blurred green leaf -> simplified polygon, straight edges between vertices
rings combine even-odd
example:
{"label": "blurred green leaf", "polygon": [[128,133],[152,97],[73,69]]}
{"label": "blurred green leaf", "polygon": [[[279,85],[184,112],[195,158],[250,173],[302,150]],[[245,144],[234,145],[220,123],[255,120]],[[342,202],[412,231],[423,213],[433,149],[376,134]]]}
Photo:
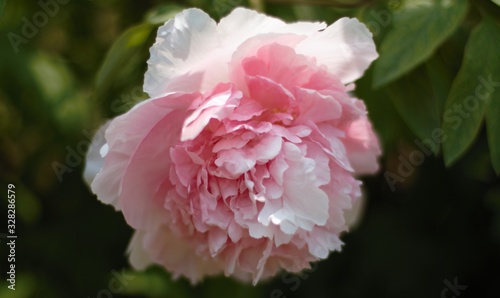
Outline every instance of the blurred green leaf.
{"label": "blurred green leaf", "polygon": [[88,95],[78,101],[77,94],[78,84],[74,74],[69,64],[58,56],[28,49],[15,55],[5,55],[4,53],[10,49],[0,47],[0,58],[1,72],[5,76],[1,78],[5,86],[3,90],[6,97],[16,98],[11,102],[12,108],[17,109],[23,114],[21,124],[33,123],[41,120],[59,131],[70,134],[78,131],[82,124],[86,122],[91,114],[88,104]]}
{"label": "blurred green leaf", "polygon": [[148,297],[174,297],[179,298],[184,297],[188,297],[186,290],[181,282],[178,281],[174,282],[163,269],[153,267],[145,271],[140,272],[128,270],[124,273],[130,280],[124,289],[124,293],[130,295],[144,295]]}
{"label": "blurred green leaf", "polygon": [[80,129],[89,120],[91,113],[91,107],[88,100],[88,95],[77,91],[77,84],[74,76],[67,64],[57,57],[37,52],[29,57],[29,75],[34,79],[40,90],[39,94],[40,98],[40,102],[49,113],[47,113],[60,130],[69,134],[74,133]]}
{"label": "blurred green leaf", "polygon": [[100,68],[97,75],[95,85],[95,89],[98,96],[106,94],[107,90],[112,86],[115,81],[117,76],[134,56],[139,52],[141,48],[148,46],[145,43],[154,27],[151,23],[144,23],[139,25],[132,27],[126,31],[117,39],[108,52],[105,59]]}
{"label": "blurred green leaf", "polygon": [[497,90],[497,96],[493,97],[486,112],[486,121],[488,134],[489,148],[490,146],[491,161],[497,175],[500,175],[500,116],[500,98],[498,95],[499,92]]}
{"label": "blurred green leaf", "polygon": [[500,6],[500,0],[493,0],[491,1]]}
{"label": "blurred green leaf", "polygon": [[5,6],[6,2],[6,0],[0,0],[0,16],[2,16]]}
{"label": "blurred green leaf", "polygon": [[[252,285],[239,282],[239,281],[222,276],[217,276],[219,277],[211,278],[207,283],[203,285],[203,290],[204,294],[203,297],[209,298],[216,297],[229,296],[233,298],[244,298],[263,297],[261,289]],[[226,295],[222,295],[221,293],[227,293]]]}
{"label": "blurred green leaf", "polygon": [[41,88],[41,94],[51,105],[59,102],[74,91],[75,83],[73,76],[71,72],[64,63],[54,57],[41,53],[34,53],[29,62],[29,65],[31,74]]}
{"label": "blurred green leaf", "polygon": [[[434,130],[441,127],[440,100],[435,95],[425,67],[423,66],[418,68],[414,71],[406,75],[396,82],[392,83],[387,87],[387,91],[391,98],[396,108],[415,135],[422,139],[432,138]],[[439,148],[436,145],[435,154]]]}
{"label": "blurred green leaf", "polygon": [[400,11],[394,15],[393,29],[388,32],[381,45],[380,52],[380,57],[375,66],[375,75],[374,86],[379,87],[396,79],[415,67],[430,57],[433,53],[454,31],[459,25],[466,14],[468,9],[467,1],[463,0],[450,1],[448,0],[420,0],[418,1],[406,1]]}
{"label": "blurred green leaf", "polygon": [[492,150],[492,156],[498,172],[499,166],[500,146],[498,132],[500,128],[498,121],[499,109],[498,100],[500,93],[497,88],[500,77],[500,33],[498,26],[491,20],[485,19],[473,30],[467,43],[461,68],[454,81],[447,99],[443,116],[443,129],[447,137],[443,145],[443,152],[445,163],[447,167],[457,160],[471,145],[479,133],[485,111],[486,104],[491,100],[492,102],[488,111],[488,121],[490,145]]}
{"label": "blurred green leaf", "polygon": [[39,220],[41,213],[41,204],[38,198],[27,188],[22,184],[17,186],[17,195],[19,199],[17,205],[17,210],[20,220],[26,223],[31,224],[35,224]]}
{"label": "blurred green leaf", "polygon": [[167,4],[169,5],[164,5],[151,10],[146,14],[145,21],[146,21],[151,24],[156,25],[165,23],[167,21],[175,16],[175,15],[183,10],[183,7],[173,4]]}
{"label": "blurred green leaf", "polygon": [[341,10],[337,9],[333,6],[326,6],[312,5],[304,3],[302,4],[291,5],[291,9],[293,10],[296,20],[305,21],[318,21],[318,20],[331,24],[342,17],[350,14],[349,10],[343,9]]}
{"label": "blurred green leaf", "polygon": [[0,283],[0,297],[18,298],[35,297],[36,293],[37,285],[37,281],[33,275],[29,273],[20,273],[22,274],[17,273],[16,279],[15,290],[12,290],[7,287],[11,284],[4,279]]}

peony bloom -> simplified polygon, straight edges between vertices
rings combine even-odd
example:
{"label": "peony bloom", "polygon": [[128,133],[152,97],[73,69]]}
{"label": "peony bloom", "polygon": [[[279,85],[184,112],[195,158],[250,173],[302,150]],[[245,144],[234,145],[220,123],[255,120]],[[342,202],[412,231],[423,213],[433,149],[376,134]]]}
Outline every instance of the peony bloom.
{"label": "peony bloom", "polygon": [[361,196],[359,174],[374,173],[378,169],[377,158],[381,152],[363,102],[348,94],[354,87],[351,82],[358,79],[377,55],[370,31],[355,19],[342,18],[328,27],[323,23],[300,22],[291,24],[239,7],[218,23],[198,9],[185,10],[159,28],[156,42],[151,49],[144,89],[151,97],[103,126],[88,154],[85,177],[98,199],[122,212],[128,224],[136,230],[129,247],[130,263],[139,270],[152,263],[161,264],[176,277],[185,276],[195,283],[205,276],[223,273],[254,282],[272,276],[282,269],[295,272],[309,267],[309,263],[327,257],[330,252],[341,249],[340,234],[347,230],[347,214]]}

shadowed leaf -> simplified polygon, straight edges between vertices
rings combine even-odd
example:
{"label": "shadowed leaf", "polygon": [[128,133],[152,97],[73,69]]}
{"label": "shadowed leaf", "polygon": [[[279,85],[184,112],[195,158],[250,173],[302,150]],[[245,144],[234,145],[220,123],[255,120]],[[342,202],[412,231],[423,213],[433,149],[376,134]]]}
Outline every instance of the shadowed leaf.
{"label": "shadowed leaf", "polygon": [[497,171],[500,166],[498,156],[500,152],[498,133],[500,127],[497,118],[500,113],[498,108],[500,72],[500,30],[496,24],[486,18],[472,32],[467,43],[461,68],[454,81],[447,99],[443,116],[443,129],[447,137],[443,145],[443,153],[445,162],[448,167],[467,151],[479,133],[487,104],[491,101],[487,114],[488,114],[489,139],[493,158]]}
{"label": "shadowed leaf", "polygon": [[130,28],[121,35],[115,42],[109,51],[97,74],[95,85],[95,89],[98,96],[104,96],[110,87],[116,80],[116,78],[125,67],[143,47],[148,47],[151,45],[146,45],[145,43],[154,27],[150,23],[145,23]]}
{"label": "shadowed leaf", "polygon": [[382,42],[380,50],[380,58],[375,64],[375,73],[374,86],[379,87],[393,81],[418,65],[430,57],[437,48],[453,33],[467,13],[467,1],[463,0],[452,1],[442,0],[420,0],[418,1],[407,1],[398,13],[394,14],[393,29],[389,31]]}

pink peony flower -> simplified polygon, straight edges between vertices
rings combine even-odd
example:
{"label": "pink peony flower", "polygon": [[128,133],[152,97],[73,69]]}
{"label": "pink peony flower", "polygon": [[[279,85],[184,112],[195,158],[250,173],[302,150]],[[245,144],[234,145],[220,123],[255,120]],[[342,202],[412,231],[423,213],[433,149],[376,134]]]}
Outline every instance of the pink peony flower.
{"label": "pink peony flower", "polygon": [[361,195],[358,175],[375,172],[378,168],[377,159],[381,152],[363,102],[348,94],[354,87],[350,83],[359,78],[377,55],[371,35],[365,26],[355,19],[342,18],[328,27],[323,23],[300,22],[291,24],[240,7],[217,23],[199,9],[185,10],[159,28],[156,42],[152,47],[143,89],[152,97],[140,103],[102,128],[105,137],[97,138],[88,155],[85,177],[99,200],[120,210],[135,233],[129,247],[131,265],[141,270],[151,263],[161,264],[176,277],[185,276],[195,283],[205,276],[223,273],[254,282],[272,276],[282,269],[295,272],[309,267],[309,263],[327,257],[330,252],[341,249],[340,234],[347,230],[347,214]]}

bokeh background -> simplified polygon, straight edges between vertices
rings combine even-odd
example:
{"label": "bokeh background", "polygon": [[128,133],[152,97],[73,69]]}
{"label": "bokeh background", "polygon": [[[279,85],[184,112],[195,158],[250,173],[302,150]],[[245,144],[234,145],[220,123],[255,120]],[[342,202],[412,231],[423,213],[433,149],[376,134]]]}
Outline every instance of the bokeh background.
{"label": "bokeh background", "polygon": [[[154,0],[132,1],[110,0],[0,0],[0,184],[2,188],[0,228],[0,297],[350,297],[499,297],[500,271],[500,134],[500,13],[499,0],[415,0],[411,1],[329,0],[215,0]],[[106,119],[124,112],[143,98],[142,81],[157,26],[185,7],[200,7],[218,20],[236,6],[252,7],[286,20],[321,20],[330,23],[343,16],[356,17],[366,23],[374,35],[380,57],[357,84],[356,94],[365,101],[383,147],[380,173],[364,178],[366,201],[363,218],[358,227],[343,236],[344,248],[301,274],[284,273],[254,287],[223,277],[209,278],[195,287],[182,279],[175,281],[161,268],[152,267],[142,272],[133,272],[127,262],[125,251],[132,232],[119,213],[97,201],[82,181],[85,150],[94,131]],[[16,291],[7,290],[7,186],[10,182],[15,185],[17,198]]]}

